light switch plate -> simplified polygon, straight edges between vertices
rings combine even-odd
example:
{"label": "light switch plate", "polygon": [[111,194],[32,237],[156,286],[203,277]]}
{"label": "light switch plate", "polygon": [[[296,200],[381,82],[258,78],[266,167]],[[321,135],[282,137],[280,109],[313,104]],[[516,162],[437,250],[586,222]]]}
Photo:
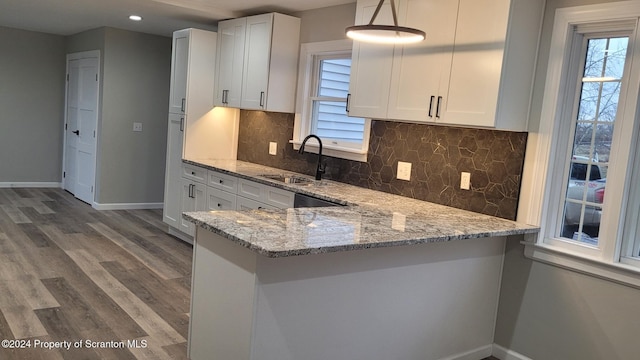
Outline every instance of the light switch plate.
{"label": "light switch plate", "polygon": [[403,162],[399,161],[398,163],[397,174],[397,179],[406,180],[406,181],[410,181],[411,172],[411,168],[412,164],[407,162]]}
{"label": "light switch plate", "polygon": [[276,155],[277,153],[277,142],[270,142],[269,145],[269,154],[272,155]]}
{"label": "light switch plate", "polygon": [[470,173],[468,172],[462,172],[461,175],[461,179],[460,188],[464,190],[470,190]]}
{"label": "light switch plate", "polygon": [[133,125],[133,131],[136,132],[141,132],[143,128],[143,126],[141,122],[134,122]]}

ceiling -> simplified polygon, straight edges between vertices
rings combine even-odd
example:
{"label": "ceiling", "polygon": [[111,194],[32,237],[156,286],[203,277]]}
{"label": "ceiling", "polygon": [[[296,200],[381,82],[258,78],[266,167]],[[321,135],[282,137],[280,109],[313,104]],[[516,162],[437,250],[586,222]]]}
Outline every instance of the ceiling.
{"label": "ceiling", "polygon": [[[69,35],[104,26],[160,35],[169,36],[176,30],[191,27],[214,30],[219,20],[275,11],[289,14],[295,12],[356,2],[353,0],[44,0],[0,0],[0,26],[64,35]],[[143,16],[142,22],[133,22],[127,18],[132,14]]]}

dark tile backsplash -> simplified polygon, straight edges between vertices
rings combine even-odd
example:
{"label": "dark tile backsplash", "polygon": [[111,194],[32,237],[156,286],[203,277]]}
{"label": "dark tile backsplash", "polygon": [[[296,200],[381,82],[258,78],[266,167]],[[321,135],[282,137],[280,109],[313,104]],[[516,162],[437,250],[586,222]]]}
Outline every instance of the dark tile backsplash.
{"label": "dark tile backsplash", "polygon": [[[509,219],[515,220],[527,137],[525,133],[394,122],[374,120],[372,126],[367,163],[330,157],[325,157],[326,171],[324,178],[359,186]],[[289,143],[293,136],[294,114],[274,113],[241,110],[237,159],[314,176],[317,154],[298,154]],[[396,173],[398,160],[412,163],[411,181],[397,180]],[[460,190],[460,175],[463,171],[471,173],[471,190]],[[278,154],[274,156],[268,154],[269,144],[272,140],[278,143]]]}

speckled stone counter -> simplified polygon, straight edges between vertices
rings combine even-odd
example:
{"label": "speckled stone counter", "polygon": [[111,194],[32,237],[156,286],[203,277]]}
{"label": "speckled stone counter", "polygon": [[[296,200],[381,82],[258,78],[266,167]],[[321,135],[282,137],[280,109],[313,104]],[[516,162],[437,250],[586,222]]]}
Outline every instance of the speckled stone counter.
{"label": "speckled stone counter", "polygon": [[286,184],[259,176],[267,174],[294,174],[283,170],[235,160],[183,160],[187,163],[265,184],[347,205],[343,207],[305,208],[274,210],[191,212],[183,214],[184,218],[203,228],[215,233],[267,257],[280,257],[395,246],[534,233],[538,231],[537,227],[449,207],[326,180],[307,185],[296,185]]}

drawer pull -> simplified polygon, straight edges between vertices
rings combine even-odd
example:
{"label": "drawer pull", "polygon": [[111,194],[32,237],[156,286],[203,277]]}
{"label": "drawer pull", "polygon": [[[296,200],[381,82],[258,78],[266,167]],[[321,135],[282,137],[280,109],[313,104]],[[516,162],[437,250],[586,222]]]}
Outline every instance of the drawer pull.
{"label": "drawer pull", "polygon": [[196,175],[194,171],[192,171],[191,174],[195,176]]}
{"label": "drawer pull", "polygon": [[223,180],[219,180],[219,183],[222,184],[223,184]]}
{"label": "drawer pull", "polygon": [[221,204],[219,203],[216,205],[219,207],[221,207]]}

